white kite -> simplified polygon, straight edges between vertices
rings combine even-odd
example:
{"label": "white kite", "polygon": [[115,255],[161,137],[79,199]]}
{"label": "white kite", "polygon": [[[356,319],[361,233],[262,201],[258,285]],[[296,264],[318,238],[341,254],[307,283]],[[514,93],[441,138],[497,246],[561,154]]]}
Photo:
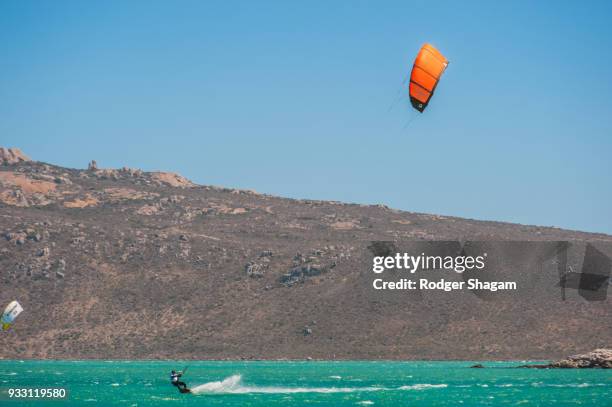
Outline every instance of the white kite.
{"label": "white kite", "polygon": [[5,309],[2,315],[1,321],[2,325],[2,330],[7,331],[13,322],[17,317],[23,310],[22,306],[16,301],[11,301]]}

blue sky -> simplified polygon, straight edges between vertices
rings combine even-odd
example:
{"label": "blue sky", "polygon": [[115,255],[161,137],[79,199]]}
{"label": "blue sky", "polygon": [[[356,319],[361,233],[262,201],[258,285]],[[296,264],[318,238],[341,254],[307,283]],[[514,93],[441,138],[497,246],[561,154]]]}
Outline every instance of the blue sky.
{"label": "blue sky", "polygon": [[[0,145],[18,147],[35,159],[81,169],[93,158],[103,167],[125,166],[176,171],[200,183],[251,189],[288,197],[379,203],[406,210],[612,233],[612,81],[610,77],[612,42],[612,3],[566,1],[532,2],[351,2],[116,1],[95,2],[5,1],[0,3]],[[402,83],[420,46],[427,41],[438,47],[451,62],[427,110],[420,116],[411,108]]]}

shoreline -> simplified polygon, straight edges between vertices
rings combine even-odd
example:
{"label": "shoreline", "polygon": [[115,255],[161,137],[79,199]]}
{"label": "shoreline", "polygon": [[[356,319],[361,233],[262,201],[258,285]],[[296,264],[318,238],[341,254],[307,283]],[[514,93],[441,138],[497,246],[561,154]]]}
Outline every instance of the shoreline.
{"label": "shoreline", "polygon": [[22,359],[0,359],[0,363],[5,362],[23,362],[27,361],[48,362],[93,362],[97,361],[102,362],[288,362],[292,363],[299,362],[354,362],[358,363],[371,362],[395,362],[400,363],[409,362],[422,363],[445,362],[455,362],[478,363],[482,362],[497,363],[517,363],[546,362],[554,359],[513,359],[509,360],[505,359],[407,359],[307,359],[179,359],[83,359],[35,359],[26,358]]}

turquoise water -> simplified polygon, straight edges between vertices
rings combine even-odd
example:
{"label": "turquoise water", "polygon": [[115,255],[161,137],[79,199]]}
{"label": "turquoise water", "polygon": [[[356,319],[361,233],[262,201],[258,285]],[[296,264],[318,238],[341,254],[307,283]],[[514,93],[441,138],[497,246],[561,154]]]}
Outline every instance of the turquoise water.
{"label": "turquoise water", "polygon": [[[469,369],[474,362],[232,362],[88,361],[0,361],[0,386],[4,394],[0,400],[0,405],[37,405],[172,406],[291,406],[300,405],[329,406],[401,406],[548,405],[563,406],[567,405],[612,406],[612,372],[608,370],[561,370],[515,369],[522,362],[482,362],[488,369]],[[67,400],[54,402],[28,401],[6,401],[7,389],[13,387],[59,387],[67,389],[69,393]],[[180,394],[169,382],[168,376],[171,369],[182,369],[188,366],[184,379],[196,394]]]}

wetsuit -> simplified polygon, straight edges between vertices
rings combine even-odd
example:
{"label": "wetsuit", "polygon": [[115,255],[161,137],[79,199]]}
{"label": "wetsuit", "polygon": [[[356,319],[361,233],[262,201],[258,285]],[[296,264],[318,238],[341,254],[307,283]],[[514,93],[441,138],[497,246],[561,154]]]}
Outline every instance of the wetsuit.
{"label": "wetsuit", "polygon": [[187,384],[179,380],[182,375],[181,373],[176,373],[176,372],[170,374],[171,383],[179,389],[180,392],[182,386],[183,390],[187,389]]}

